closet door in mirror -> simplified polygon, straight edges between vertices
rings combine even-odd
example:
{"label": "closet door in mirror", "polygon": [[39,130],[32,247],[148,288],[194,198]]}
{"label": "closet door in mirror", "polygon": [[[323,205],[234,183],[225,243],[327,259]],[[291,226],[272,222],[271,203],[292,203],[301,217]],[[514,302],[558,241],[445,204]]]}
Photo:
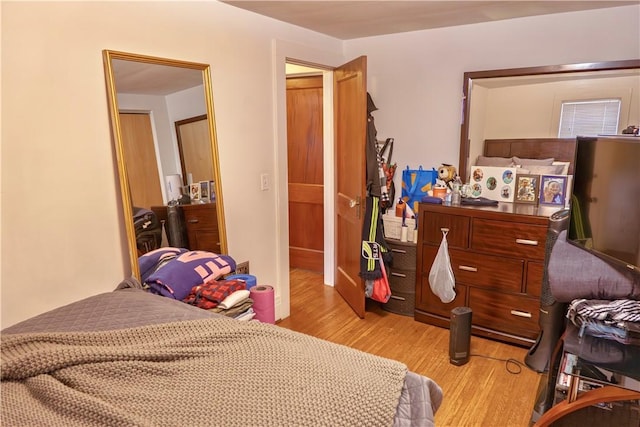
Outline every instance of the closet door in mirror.
{"label": "closet door in mirror", "polygon": [[157,170],[157,164],[150,118],[148,114],[119,113],[125,160],[128,167],[132,203],[134,207],[150,209],[150,207],[163,204],[159,174]]}

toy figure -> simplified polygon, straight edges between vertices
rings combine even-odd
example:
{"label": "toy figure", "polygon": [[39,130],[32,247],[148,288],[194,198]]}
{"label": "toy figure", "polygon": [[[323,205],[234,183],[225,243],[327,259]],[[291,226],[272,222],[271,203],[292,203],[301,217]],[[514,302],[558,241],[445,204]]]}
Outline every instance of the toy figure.
{"label": "toy figure", "polygon": [[461,180],[459,176],[455,167],[451,165],[447,164],[442,164],[438,169],[438,179],[443,182],[449,189],[453,190],[455,185],[461,186],[462,184]]}

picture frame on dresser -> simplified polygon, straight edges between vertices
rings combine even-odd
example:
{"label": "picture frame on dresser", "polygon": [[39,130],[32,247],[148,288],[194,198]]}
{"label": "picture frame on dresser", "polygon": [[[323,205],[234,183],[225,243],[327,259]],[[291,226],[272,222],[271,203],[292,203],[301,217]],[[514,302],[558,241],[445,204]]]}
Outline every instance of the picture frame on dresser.
{"label": "picture frame on dresser", "polygon": [[516,174],[516,188],[514,198],[515,196],[514,203],[531,204],[536,205],[539,199],[540,175],[530,174]]}
{"label": "picture frame on dresser", "polygon": [[190,197],[191,201],[199,201],[201,197],[201,188],[199,182],[194,183],[190,184]]}
{"label": "picture frame on dresser", "polygon": [[206,201],[208,201],[210,197],[210,181],[201,181],[199,182],[200,188],[200,199]]}
{"label": "picture frame on dresser", "polygon": [[568,175],[541,175],[540,178],[539,201],[540,205],[547,205],[564,206],[568,187]]}

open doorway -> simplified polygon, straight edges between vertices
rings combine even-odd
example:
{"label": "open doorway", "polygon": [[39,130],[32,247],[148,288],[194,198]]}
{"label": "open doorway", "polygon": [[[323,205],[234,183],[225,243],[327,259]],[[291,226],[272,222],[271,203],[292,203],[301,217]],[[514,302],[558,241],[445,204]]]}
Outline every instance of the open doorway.
{"label": "open doorway", "polygon": [[[318,251],[317,269],[320,270],[320,259],[324,259],[324,283],[333,286],[360,318],[365,316],[365,293],[360,271],[361,266],[360,257],[353,256],[361,252],[364,219],[362,202],[365,198],[365,150],[367,122],[366,81],[366,57],[362,56],[323,72],[323,81],[313,85],[310,79],[305,79],[306,83],[288,85],[293,90],[300,87],[313,89],[311,115],[307,112],[301,127],[303,131],[291,133],[302,135],[297,145],[304,155],[300,155],[292,149],[296,144],[289,139],[285,145],[289,151],[286,155],[288,168],[300,170],[300,175],[309,177],[315,175],[312,182],[299,184],[309,190],[306,197],[292,198],[292,206],[301,201],[308,205],[315,191],[319,212],[324,212],[323,226],[324,230],[324,254]],[[308,172],[309,167],[319,171],[310,158],[311,152],[322,153],[324,174]],[[296,224],[295,211],[288,205],[289,195],[295,194],[286,187],[287,210],[286,223]],[[286,117],[293,123],[297,110],[289,101]],[[323,133],[309,136],[310,122],[316,120],[318,125],[312,127]],[[292,233],[309,228],[302,223],[289,228]],[[325,141],[322,147],[310,149],[310,141],[320,142]],[[294,241],[295,235],[287,238],[287,250],[290,241]],[[324,200],[324,209],[320,203],[320,194]],[[320,104],[323,110],[320,121],[319,108]],[[288,130],[292,127],[285,123]],[[303,163],[300,168],[297,162]],[[288,177],[285,181],[289,185]]]}
{"label": "open doorway", "polygon": [[324,272],[324,164],[323,155],[324,151],[323,132],[323,71],[315,68],[287,62],[286,66],[287,144],[287,171],[289,242],[289,264],[291,269],[301,269],[320,274]]}
{"label": "open doorway", "polygon": [[[342,253],[360,253],[362,224],[357,230],[351,230],[347,233],[337,232],[336,222],[339,217],[339,207],[359,213],[358,203],[352,203],[360,194],[337,194],[337,184],[341,175],[343,181],[354,185],[359,190],[346,193],[360,193],[360,187],[364,188],[364,182],[360,183],[357,177],[354,181],[350,176],[360,177],[361,170],[346,169],[348,177],[336,167],[336,148],[342,139],[336,137],[336,128],[344,130],[367,128],[359,121],[367,117],[360,110],[366,110],[366,90],[349,98],[346,93],[339,91],[340,97],[334,93],[340,82],[357,82],[359,87],[363,87],[366,80],[366,66],[362,69],[348,69],[340,50],[320,50],[304,45],[281,40],[276,40],[273,46],[275,73],[276,141],[275,166],[277,226],[279,231],[275,245],[277,264],[276,318],[284,319],[290,315],[289,229],[287,137],[286,74],[285,69],[287,63],[302,65],[321,70],[323,79],[323,126],[324,244],[323,256],[324,272],[321,279],[325,285],[335,286],[337,273],[346,271],[353,286],[359,288],[358,265],[350,265],[347,269],[338,267],[338,249],[347,248]],[[345,143],[353,140],[363,144],[363,148],[345,154],[344,159],[348,159],[357,165],[364,164],[364,136],[358,135],[351,137],[345,134]],[[334,114],[335,103],[343,108],[353,106],[359,111],[344,111],[338,115]],[[350,126],[355,121],[358,126]],[[351,239],[347,245],[345,238]],[[364,289],[362,289],[362,299],[364,299]],[[363,103],[358,105],[360,97]]]}

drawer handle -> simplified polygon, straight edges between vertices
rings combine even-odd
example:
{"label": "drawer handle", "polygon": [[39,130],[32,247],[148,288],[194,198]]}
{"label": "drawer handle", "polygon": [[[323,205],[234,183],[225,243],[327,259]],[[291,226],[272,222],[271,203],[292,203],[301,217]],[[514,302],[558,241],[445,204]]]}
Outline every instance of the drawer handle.
{"label": "drawer handle", "polygon": [[479,270],[475,267],[468,266],[462,265],[461,265],[458,267],[460,270],[472,272],[476,272]]}
{"label": "drawer handle", "polygon": [[401,301],[405,301],[405,298],[393,295],[391,295],[390,298],[393,299],[399,300]]}
{"label": "drawer handle", "polygon": [[403,278],[408,277],[404,274],[392,272],[391,275],[394,276]]}
{"label": "drawer handle", "polygon": [[189,219],[188,222],[191,223],[197,223],[200,221],[197,219]]}
{"label": "drawer handle", "polygon": [[394,252],[402,254],[406,254],[407,252],[404,250],[392,248],[391,251]]}
{"label": "drawer handle", "polygon": [[511,310],[510,313],[515,316],[527,318],[531,318],[532,316],[532,314],[528,312],[526,312],[515,310]]}
{"label": "drawer handle", "polygon": [[516,239],[516,243],[519,244],[525,245],[536,246],[538,245],[538,241],[536,240],[520,239]]}

